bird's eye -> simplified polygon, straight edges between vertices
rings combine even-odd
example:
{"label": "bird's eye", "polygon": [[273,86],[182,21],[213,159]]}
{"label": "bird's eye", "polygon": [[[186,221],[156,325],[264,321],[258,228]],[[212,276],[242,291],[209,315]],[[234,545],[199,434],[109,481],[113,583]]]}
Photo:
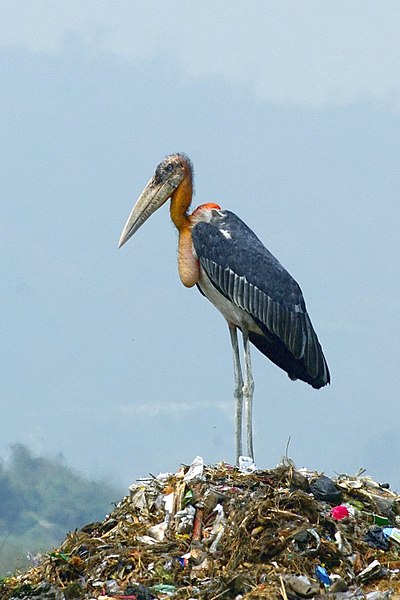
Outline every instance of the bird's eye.
{"label": "bird's eye", "polygon": [[169,163],[166,167],[166,169],[169,173],[170,172],[172,171],[174,167],[173,163]]}

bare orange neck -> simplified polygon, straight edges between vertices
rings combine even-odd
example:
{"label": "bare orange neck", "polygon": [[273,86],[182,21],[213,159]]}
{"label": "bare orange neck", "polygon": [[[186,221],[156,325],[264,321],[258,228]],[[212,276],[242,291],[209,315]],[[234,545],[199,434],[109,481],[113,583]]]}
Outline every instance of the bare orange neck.
{"label": "bare orange neck", "polygon": [[191,219],[187,212],[191,202],[193,193],[191,172],[189,170],[186,176],[171,197],[170,211],[171,219],[179,231],[178,254],[178,268],[181,281],[187,287],[191,287],[197,283],[200,274],[198,261],[193,254],[191,232]]}
{"label": "bare orange neck", "polygon": [[190,227],[190,219],[187,213],[187,211],[191,203],[193,190],[192,185],[192,179],[189,173],[183,180],[171,197],[170,212],[171,218],[176,227],[181,233]]}

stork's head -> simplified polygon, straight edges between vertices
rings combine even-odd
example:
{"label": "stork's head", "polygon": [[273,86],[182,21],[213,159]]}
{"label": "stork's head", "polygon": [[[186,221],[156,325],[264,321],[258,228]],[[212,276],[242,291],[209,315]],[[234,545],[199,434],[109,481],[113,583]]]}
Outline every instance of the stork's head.
{"label": "stork's head", "polygon": [[188,179],[191,184],[192,174],[192,168],[189,158],[182,154],[173,154],[165,158],[157,167],[153,176],[146,186],[133,208],[127,220],[119,241],[120,248],[141,226],[155,211],[167,201],[178,188],[183,181]]}

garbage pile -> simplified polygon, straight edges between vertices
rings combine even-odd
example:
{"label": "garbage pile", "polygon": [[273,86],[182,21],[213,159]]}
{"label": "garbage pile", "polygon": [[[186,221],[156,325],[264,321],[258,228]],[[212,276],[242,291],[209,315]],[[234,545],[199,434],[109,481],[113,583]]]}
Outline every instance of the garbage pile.
{"label": "garbage pile", "polygon": [[28,572],[0,579],[0,600],[29,599],[68,600],[74,598],[109,600],[159,600],[169,598],[176,600],[247,600],[268,599],[377,600],[400,598],[400,496],[391,491],[388,484],[378,484],[361,472],[354,476],[340,475],[333,479],[319,473],[297,468],[288,460],[272,470],[256,470],[251,460],[243,460],[239,469],[224,463],[204,467],[202,457],[196,457],[191,466],[183,466],[174,474],[166,473],[139,480],[130,487],[130,494],[121,500],[103,522],[93,523],[69,534],[59,548],[40,558],[32,557],[34,564]]}

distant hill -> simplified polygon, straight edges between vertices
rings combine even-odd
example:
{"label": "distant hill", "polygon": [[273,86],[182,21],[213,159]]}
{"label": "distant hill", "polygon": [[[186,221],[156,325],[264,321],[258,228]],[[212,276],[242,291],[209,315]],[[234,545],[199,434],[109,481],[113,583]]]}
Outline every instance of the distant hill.
{"label": "distant hill", "polygon": [[102,481],[90,481],[66,465],[63,457],[50,458],[34,456],[24,444],[16,444],[12,447],[11,458],[6,462],[0,460],[0,576],[17,568],[23,568],[28,565],[27,554],[50,549],[60,543],[67,531],[71,531],[87,523],[101,519],[113,509],[113,504],[121,495],[121,490]]}

